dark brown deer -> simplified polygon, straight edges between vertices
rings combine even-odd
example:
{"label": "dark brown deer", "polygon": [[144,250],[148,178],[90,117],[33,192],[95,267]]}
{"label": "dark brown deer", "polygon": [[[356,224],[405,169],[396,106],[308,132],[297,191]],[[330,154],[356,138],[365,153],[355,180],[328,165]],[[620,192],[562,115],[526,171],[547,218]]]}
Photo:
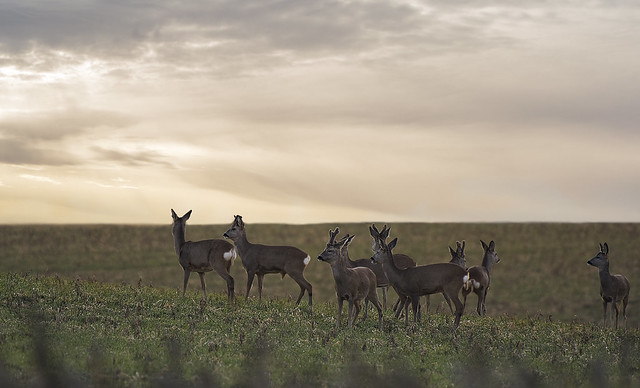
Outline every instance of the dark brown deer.
{"label": "dark brown deer", "polygon": [[590,265],[597,267],[599,271],[600,285],[600,294],[603,300],[603,324],[606,328],[607,312],[608,303],[612,303],[613,307],[611,310],[611,325],[613,328],[613,312],[615,308],[615,328],[618,329],[618,316],[619,314],[618,303],[622,302],[623,325],[626,330],[626,309],[628,301],[630,289],[630,284],[628,280],[625,276],[619,274],[611,275],[609,269],[609,261],[608,257],[609,249],[608,245],[605,241],[604,245],[600,244],[600,252],[586,263]]}
{"label": "dark brown deer", "polygon": [[[394,239],[388,244],[381,237],[382,232],[376,233],[375,225],[369,228],[373,238],[378,240],[379,249],[374,252],[372,259],[376,262],[382,262],[389,280],[402,295],[411,300],[414,317],[414,321],[419,322],[420,318],[418,307],[420,296],[442,292],[449,297],[455,306],[454,328],[458,327],[463,311],[463,303],[459,300],[458,295],[463,286],[468,280],[468,274],[466,270],[455,264],[447,263],[440,263],[413,267],[402,270],[394,264],[392,251],[397,244],[398,238]],[[408,324],[408,316],[404,319]]]}
{"label": "dark brown deer", "polygon": [[[454,250],[449,246],[449,250],[451,257],[450,263],[458,265],[461,267],[466,269],[466,259],[464,250],[466,243],[463,239],[462,243],[456,240],[456,250]],[[453,307],[450,300],[447,295],[443,293],[446,302],[449,307],[452,314],[454,313]],[[426,303],[426,310],[428,314],[430,307],[430,295],[425,295]]]}
{"label": "dark brown deer", "polygon": [[172,208],[171,213],[173,221],[172,228],[172,233],[174,241],[174,247],[180,264],[184,270],[184,274],[183,297],[185,294],[188,282],[191,272],[196,272],[199,274],[203,293],[205,300],[207,297],[204,273],[214,270],[218,275],[226,281],[227,285],[228,298],[231,302],[234,297],[234,280],[229,271],[234,259],[236,258],[236,251],[234,246],[230,243],[221,239],[212,239],[193,242],[186,240],[186,223],[192,212],[191,210],[179,218]]}
{"label": "dark brown deer", "polygon": [[[403,269],[416,266],[416,262],[409,256],[404,254],[394,253],[393,258],[396,267]],[[399,297],[393,306],[393,311],[396,312],[395,317],[398,318],[409,301],[398,292],[389,281],[383,269],[383,274],[389,285],[393,287]],[[380,235],[381,238],[386,241],[390,230],[385,227],[379,232],[374,224],[372,227],[376,234]],[[376,238],[374,238],[372,244],[372,251],[377,251],[380,247]],[[382,263],[375,263],[370,259],[367,260],[380,268],[383,268]],[[384,299],[386,304],[386,295]]]}
{"label": "dark brown deer", "polygon": [[349,236],[337,242],[334,240],[340,231],[337,227],[334,231],[329,230],[329,239],[323,252],[319,254],[318,259],[319,260],[330,264],[335,282],[335,286],[338,305],[337,319],[336,326],[340,326],[343,301],[347,299],[348,305],[348,326],[353,327],[359,313],[362,300],[370,301],[378,310],[379,320],[378,327],[382,330],[382,308],[380,305],[376,289],[377,282],[375,273],[369,268],[360,266],[351,268],[346,265],[348,246],[355,236]]}
{"label": "dark brown deer", "polygon": [[312,285],[304,278],[304,271],[310,260],[310,256],[298,248],[290,246],[273,246],[251,243],[247,240],[245,226],[241,216],[236,215],[230,228],[224,233],[224,237],[228,238],[234,241],[238,253],[247,272],[247,287],[245,299],[248,299],[254,276],[258,276],[258,285],[259,299],[261,300],[264,274],[280,273],[283,279],[288,274],[300,287],[300,293],[295,305],[299,304],[306,290],[309,297],[309,308],[312,313]]}
{"label": "dark brown deer", "polygon": [[466,300],[469,293],[474,292],[478,297],[477,312],[480,316],[484,316],[486,313],[486,299],[488,290],[490,286],[492,268],[494,264],[500,261],[498,255],[495,251],[495,242],[491,241],[488,246],[484,241],[481,240],[481,244],[484,251],[482,265],[469,268],[469,283],[462,291],[463,299],[463,303],[466,307]]}

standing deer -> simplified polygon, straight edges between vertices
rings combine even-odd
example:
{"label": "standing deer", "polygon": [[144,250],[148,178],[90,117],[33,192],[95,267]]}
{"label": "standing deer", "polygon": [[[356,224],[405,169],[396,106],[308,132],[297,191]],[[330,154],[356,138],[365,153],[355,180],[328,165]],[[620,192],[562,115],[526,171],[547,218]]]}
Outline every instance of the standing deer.
{"label": "standing deer", "polygon": [[382,330],[382,308],[379,302],[376,287],[377,282],[375,273],[369,268],[360,266],[352,268],[346,266],[348,246],[355,236],[348,236],[342,240],[336,243],[335,239],[339,232],[338,227],[333,231],[329,230],[329,240],[324,251],[319,255],[317,259],[330,264],[335,282],[335,286],[338,305],[336,328],[340,326],[343,301],[347,299],[348,305],[348,326],[352,328],[359,314],[361,301],[366,298],[366,300],[371,302],[378,310],[379,320],[378,327]]}
{"label": "standing deer", "polygon": [[229,273],[230,268],[236,256],[236,251],[234,246],[225,240],[219,239],[212,239],[193,242],[191,241],[186,241],[186,222],[190,217],[192,210],[188,211],[185,215],[179,218],[172,208],[171,213],[173,221],[172,228],[172,233],[174,241],[174,247],[180,264],[184,270],[184,274],[183,297],[184,297],[191,272],[195,272],[199,273],[204,299],[207,299],[204,273],[214,270],[218,275],[226,281],[229,301],[233,301],[234,295],[234,279]]}
{"label": "standing deer", "polygon": [[[397,268],[404,269],[416,266],[416,262],[410,256],[403,254],[393,253],[393,260]],[[395,317],[397,320],[405,306],[409,301],[395,288],[391,282],[389,282],[396,292],[398,296],[397,301],[393,304],[393,309],[396,313]],[[382,239],[386,241],[390,230],[384,227],[382,231],[378,231],[375,225],[373,225],[373,229],[377,235],[378,233]],[[380,249],[378,239],[374,238],[372,244],[372,249],[374,252]],[[388,278],[381,263],[375,263],[369,258],[368,261],[379,267],[383,268],[383,273],[384,277],[388,282]],[[385,298],[385,304],[386,302],[386,296],[383,294]]]}
{"label": "standing deer", "polygon": [[618,302],[622,301],[623,325],[626,330],[626,308],[628,301],[630,289],[630,284],[627,278],[619,274],[611,275],[609,271],[609,261],[608,257],[609,249],[608,245],[605,241],[604,246],[600,243],[600,252],[586,263],[590,265],[597,267],[599,271],[600,285],[600,294],[603,300],[603,324],[606,328],[607,307],[610,302],[614,305],[611,311],[611,325],[613,328],[613,312],[615,308],[615,328],[618,329],[618,314],[619,316]]}
{"label": "standing deer", "polygon": [[224,237],[231,239],[234,242],[239,255],[248,275],[245,300],[248,298],[255,274],[258,278],[258,282],[259,300],[261,300],[264,274],[279,273],[283,278],[288,274],[300,287],[300,293],[295,305],[299,304],[306,290],[309,297],[309,308],[312,313],[312,285],[304,278],[304,271],[310,260],[310,256],[298,248],[290,246],[271,246],[251,243],[247,240],[245,226],[241,216],[236,215],[230,229],[224,233]]}
{"label": "standing deer", "polygon": [[470,280],[468,286],[464,288],[462,292],[463,298],[463,303],[466,307],[466,300],[468,295],[472,290],[478,297],[477,311],[480,316],[484,316],[486,313],[486,299],[488,290],[490,285],[492,266],[500,261],[498,255],[495,251],[495,242],[491,241],[488,246],[484,241],[480,240],[484,251],[482,266],[474,266],[468,269]]}
{"label": "standing deer", "polygon": [[[462,243],[456,240],[456,250],[454,250],[449,246],[449,250],[451,257],[450,263],[458,265],[466,270],[466,259],[464,250],[466,243],[463,239]],[[447,295],[443,293],[446,302],[449,307],[452,314],[454,313],[453,307],[450,300]],[[430,296],[426,294],[426,311],[429,312],[430,304]]]}
{"label": "standing deer", "polygon": [[[374,252],[372,259],[376,262],[381,262],[390,281],[403,297],[411,299],[414,321],[419,322],[420,318],[418,311],[419,299],[421,295],[427,295],[442,292],[452,300],[455,306],[454,328],[458,327],[463,311],[463,305],[458,296],[461,289],[468,280],[468,274],[466,270],[455,264],[447,263],[440,263],[407,268],[403,270],[398,268],[394,263],[392,251],[396,246],[398,239],[396,238],[387,245],[386,241],[381,238],[382,232],[378,233],[375,225],[369,229],[372,237],[377,240],[379,249]],[[408,324],[408,314],[404,319]]]}

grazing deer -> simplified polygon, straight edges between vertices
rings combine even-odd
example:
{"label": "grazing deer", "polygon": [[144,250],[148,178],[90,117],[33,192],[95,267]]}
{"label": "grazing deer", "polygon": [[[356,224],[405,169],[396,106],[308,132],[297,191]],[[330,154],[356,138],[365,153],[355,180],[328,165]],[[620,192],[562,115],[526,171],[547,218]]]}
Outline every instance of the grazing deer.
{"label": "grazing deer", "polygon": [[[403,270],[398,268],[394,263],[392,251],[396,246],[398,239],[396,238],[388,244],[381,236],[389,235],[385,225],[386,234],[377,231],[375,225],[369,229],[372,237],[377,240],[379,249],[374,252],[372,259],[376,262],[382,262],[389,280],[402,295],[411,300],[414,317],[414,321],[419,322],[420,318],[418,311],[419,299],[421,295],[427,295],[442,292],[451,299],[455,306],[454,328],[458,327],[463,311],[463,303],[459,300],[458,295],[463,286],[468,280],[468,274],[466,270],[455,264],[447,263],[440,263],[407,268]],[[404,319],[408,324],[408,315]]]}
{"label": "grazing deer", "polygon": [[379,302],[376,288],[377,282],[375,273],[369,268],[360,266],[352,268],[346,266],[348,246],[355,236],[348,236],[337,243],[335,239],[339,232],[338,227],[333,231],[329,230],[329,239],[323,252],[319,254],[317,259],[330,264],[335,282],[336,295],[338,303],[338,307],[336,327],[340,326],[343,301],[347,299],[348,305],[348,327],[353,327],[359,313],[361,301],[366,298],[366,300],[371,302],[378,310],[379,320],[378,327],[382,330],[382,308]]}
{"label": "grazing deer", "polygon": [[627,278],[619,274],[611,275],[609,271],[609,261],[608,257],[609,249],[608,245],[605,241],[604,245],[600,244],[600,252],[586,263],[590,265],[597,267],[599,271],[600,285],[600,294],[603,300],[603,306],[604,310],[603,317],[603,323],[606,328],[606,321],[608,303],[612,302],[613,306],[611,310],[611,325],[613,328],[613,312],[615,308],[615,328],[618,329],[618,314],[619,316],[618,302],[622,302],[623,325],[626,330],[626,308],[628,301],[630,289],[630,284]]}
{"label": "grazing deer", "polygon": [[248,298],[255,274],[258,278],[258,282],[259,300],[261,300],[264,274],[279,273],[283,278],[288,274],[300,287],[300,293],[295,305],[299,304],[306,290],[309,297],[309,308],[312,313],[312,285],[304,278],[304,271],[310,260],[310,256],[298,248],[290,246],[271,246],[251,243],[247,240],[245,226],[241,216],[236,215],[230,229],[224,233],[224,237],[231,239],[234,242],[239,255],[248,275],[245,300]]}
{"label": "grazing deer", "polygon": [[[466,243],[463,239],[462,243],[456,240],[456,250],[453,250],[449,245],[449,251],[451,255],[451,260],[448,262],[450,263],[458,265],[466,270],[466,259],[464,250]],[[450,300],[447,295],[443,293],[446,302],[449,307],[452,314],[454,313],[453,307]],[[430,296],[426,294],[426,311],[429,312],[430,304]]]}
{"label": "grazing deer", "polygon": [[234,297],[234,280],[229,271],[234,259],[236,258],[236,251],[234,246],[230,243],[221,239],[212,239],[193,242],[191,241],[186,241],[186,222],[190,217],[192,210],[188,211],[185,215],[179,218],[172,208],[171,213],[173,221],[172,228],[172,233],[174,241],[174,247],[180,264],[184,270],[184,274],[183,297],[184,297],[191,272],[195,272],[199,273],[204,299],[207,299],[204,273],[214,270],[218,275],[226,281],[227,285],[228,298],[231,302]]}
{"label": "grazing deer", "polygon": [[482,266],[474,266],[468,269],[470,280],[468,286],[465,287],[462,292],[463,298],[463,303],[466,307],[466,300],[468,295],[472,290],[478,297],[477,311],[480,316],[484,316],[486,313],[486,299],[488,290],[490,285],[492,266],[500,261],[498,255],[495,251],[495,242],[491,241],[488,246],[484,241],[480,240],[484,251]]}

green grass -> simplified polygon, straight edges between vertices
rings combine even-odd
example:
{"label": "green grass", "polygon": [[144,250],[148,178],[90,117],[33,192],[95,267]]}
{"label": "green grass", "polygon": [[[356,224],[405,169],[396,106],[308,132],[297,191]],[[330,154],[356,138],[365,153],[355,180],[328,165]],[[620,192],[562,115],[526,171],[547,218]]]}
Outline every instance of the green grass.
{"label": "green grass", "polygon": [[57,276],[0,273],[0,384],[4,386],[38,385],[44,381],[63,386],[156,386],[160,385],[199,386],[382,386],[403,384],[409,386],[504,386],[586,386],[590,385],[637,386],[640,382],[640,330],[611,331],[589,323],[550,321],[547,316],[512,317],[504,315],[481,318],[473,315],[464,316],[459,329],[453,332],[451,315],[429,314],[420,324],[407,326],[401,321],[393,320],[387,310],[382,332],[376,329],[377,319],[360,320],[353,329],[335,329],[335,303],[318,303],[311,317],[305,306],[295,307],[289,299],[268,298],[261,304],[254,299],[245,302],[241,297],[231,306],[223,294],[214,294],[204,303],[196,292],[183,299],[175,289],[75,280]]}
{"label": "green grass", "polygon": [[[601,323],[602,308],[597,270],[585,263],[598,252],[598,243],[607,241],[611,249],[611,272],[624,274],[631,282],[628,328],[640,328],[640,259],[640,224],[615,224],[509,223],[487,224],[427,223],[405,224],[391,224],[391,237],[400,237],[396,252],[410,254],[421,264],[450,260],[447,247],[464,238],[467,242],[467,265],[480,265],[482,252],[479,240],[495,240],[501,262],[495,265],[487,305],[488,315],[524,317],[537,314],[568,322]],[[40,225],[22,225],[0,226],[0,271],[11,272],[51,273],[70,278],[91,279],[104,282],[151,285],[157,288],[181,289],[183,276],[175,255],[170,228],[169,224],[163,226],[69,225],[60,226]],[[315,302],[335,301],[334,284],[329,266],[314,259],[326,244],[329,229],[339,225],[342,233],[357,234],[349,249],[352,259],[371,256],[368,224],[354,224],[283,225],[247,224],[248,239],[253,242],[277,245],[286,244],[297,246],[309,253],[313,259],[306,271],[306,276],[313,285]],[[296,298],[300,288],[289,278],[281,279],[276,275],[265,276],[264,295],[287,299]],[[194,240],[220,237],[229,225],[190,225],[187,229],[187,239]],[[239,259],[231,266],[237,293],[242,298],[246,289],[246,274]],[[213,272],[206,275],[209,292],[226,293],[226,284]],[[193,275],[188,290],[194,298],[200,287],[198,277]],[[475,312],[476,297],[471,294],[466,311],[469,316]],[[442,296],[431,297],[433,307],[446,308]],[[390,299],[395,300],[395,292],[389,291]],[[256,284],[250,295],[257,295]]]}

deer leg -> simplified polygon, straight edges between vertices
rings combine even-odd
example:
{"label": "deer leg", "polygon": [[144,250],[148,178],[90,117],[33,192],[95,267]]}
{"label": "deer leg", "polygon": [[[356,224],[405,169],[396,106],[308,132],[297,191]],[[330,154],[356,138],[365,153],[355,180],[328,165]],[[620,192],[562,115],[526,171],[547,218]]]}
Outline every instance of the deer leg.
{"label": "deer leg", "polygon": [[482,315],[485,316],[486,314],[486,301],[489,287],[488,286],[485,290],[484,288],[482,303]]}
{"label": "deer leg", "polygon": [[414,316],[414,322],[418,322],[420,321],[419,308],[419,296],[416,296],[412,295],[411,298],[412,308]]}
{"label": "deer leg", "polygon": [[228,299],[232,302],[234,298],[234,281],[233,277],[229,274],[228,269],[227,267],[223,266],[224,267],[214,266],[214,269],[219,276],[224,280],[226,281],[227,285]]}
{"label": "deer leg", "polygon": [[351,328],[353,327],[353,316],[354,306],[353,301],[350,297],[348,300],[348,327]]}
{"label": "deer leg", "polygon": [[462,315],[463,315],[464,307],[457,297],[455,294],[452,300],[455,305],[456,309],[455,313],[454,326],[456,328],[457,328],[460,322]]}
{"label": "deer leg", "polygon": [[606,327],[607,327],[607,307],[608,303],[607,301],[603,299],[603,310],[604,308],[603,317],[603,326]]}
{"label": "deer leg", "polygon": [[250,289],[251,289],[255,274],[255,272],[247,272],[247,286],[245,300],[247,300],[249,295]]}
{"label": "deer leg", "polygon": [[290,277],[299,285],[301,290],[296,302],[296,306],[299,304],[304,294],[305,289],[307,291],[309,298],[309,308],[312,314],[312,305],[313,307],[312,298],[312,286],[304,277],[302,273],[299,274],[295,273],[289,273]]}
{"label": "deer leg", "polygon": [[205,301],[207,299],[206,290],[206,286],[204,277],[204,273],[202,272],[198,272],[200,278],[201,284],[202,289]]}
{"label": "deer leg", "polygon": [[341,317],[343,306],[343,300],[339,295],[337,298],[338,303],[338,307],[336,324],[336,328],[338,328],[340,327]]}
{"label": "deer leg", "polygon": [[623,299],[622,304],[623,312],[622,310],[623,316],[623,326],[625,330],[626,328],[626,319],[627,321],[626,313],[626,309],[628,301],[628,295]]}
{"label": "deer leg", "polygon": [[484,290],[482,290],[477,292],[478,297],[477,308],[477,312],[479,316],[482,316],[482,308],[484,296]]}
{"label": "deer leg", "polygon": [[618,318],[619,314],[618,303],[614,298],[613,303],[613,307],[615,310],[615,329],[619,328],[618,327]]}
{"label": "deer leg", "polygon": [[368,309],[369,301],[370,300],[366,299],[365,300],[364,314],[363,318],[365,321],[368,317]]}
{"label": "deer leg", "polygon": [[388,286],[384,287],[382,287],[383,305],[383,309],[386,310],[387,306],[386,300],[387,298],[387,290]]}
{"label": "deer leg", "polygon": [[451,303],[451,298],[445,293],[443,293],[444,298],[448,305],[452,314],[454,314],[454,310]]}
{"label": "deer leg", "polygon": [[430,310],[430,295],[425,295],[426,301],[425,305],[426,307],[426,313],[428,314]]}
{"label": "deer leg", "polygon": [[262,295],[262,288],[263,284],[264,274],[259,273],[257,274],[258,282],[259,300],[261,303]]}
{"label": "deer leg", "polygon": [[357,318],[361,309],[360,300],[354,300],[354,315],[352,324],[355,325]]}
{"label": "deer leg", "polygon": [[184,276],[183,293],[182,295],[184,298],[186,290],[189,278],[191,273],[189,270],[185,269],[184,270]]}

